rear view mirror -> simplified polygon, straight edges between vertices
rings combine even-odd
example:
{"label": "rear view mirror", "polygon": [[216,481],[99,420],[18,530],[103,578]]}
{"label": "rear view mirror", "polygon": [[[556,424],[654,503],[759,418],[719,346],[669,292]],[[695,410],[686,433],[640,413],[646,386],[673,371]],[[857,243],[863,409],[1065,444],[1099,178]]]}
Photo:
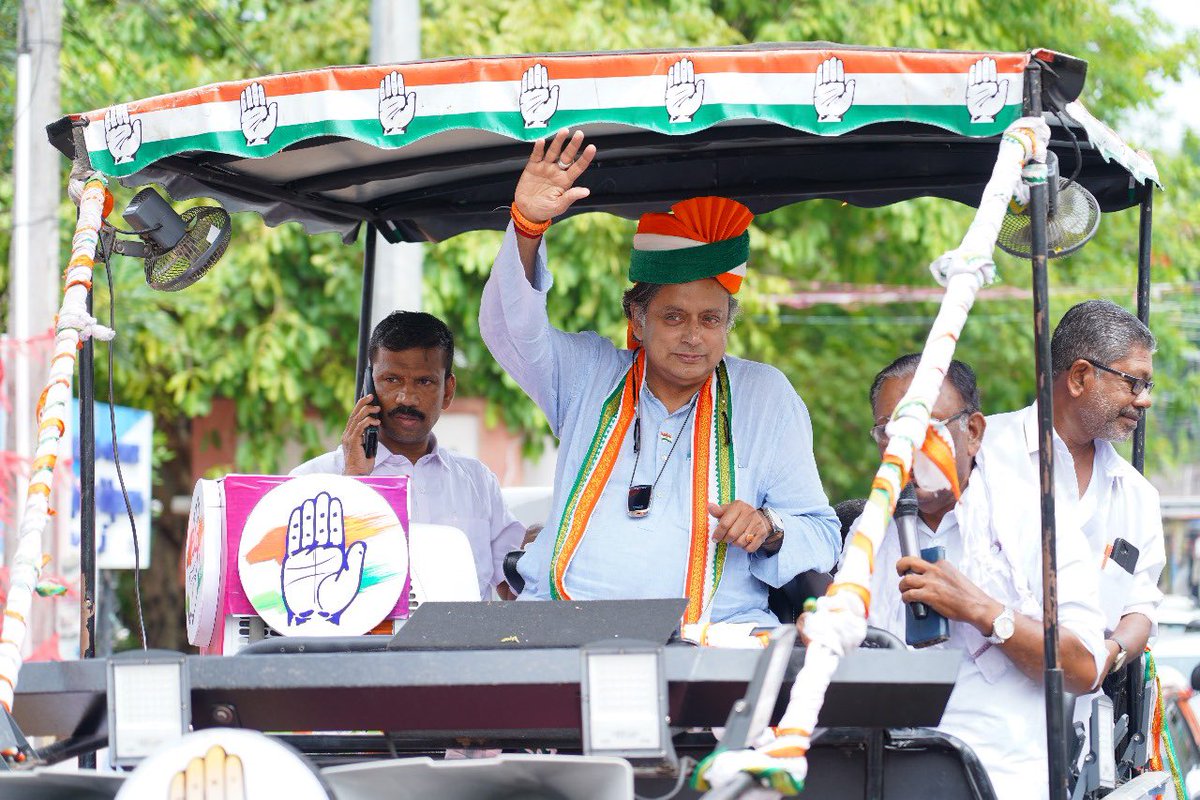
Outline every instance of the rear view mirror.
{"label": "rear view mirror", "polygon": [[1200,692],[1200,663],[1193,670],[1190,677],[1190,683],[1193,690]]}

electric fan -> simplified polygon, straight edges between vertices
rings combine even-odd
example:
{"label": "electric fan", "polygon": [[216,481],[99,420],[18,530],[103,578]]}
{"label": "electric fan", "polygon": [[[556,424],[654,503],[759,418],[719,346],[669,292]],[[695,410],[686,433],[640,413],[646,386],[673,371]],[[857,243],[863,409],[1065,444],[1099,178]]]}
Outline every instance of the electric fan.
{"label": "electric fan", "polygon": [[[101,235],[110,250],[122,255],[144,259],[144,271],[147,282],[152,288],[162,291],[179,291],[190,286],[206,274],[224,254],[231,237],[231,218],[226,210],[218,206],[195,206],[178,215],[156,191],[147,187],[134,197],[121,216],[133,227],[133,231],[121,231],[105,223]],[[136,234],[140,240],[118,239],[116,233]]]}
{"label": "electric fan", "polygon": [[[1068,256],[1078,251],[1096,234],[1100,219],[1100,207],[1095,197],[1078,183],[1059,176],[1057,155],[1050,151],[1047,160],[1048,207],[1046,236],[1048,257],[1052,259]],[[1032,222],[1029,205],[1021,206],[1012,201],[1000,228],[997,244],[1003,251],[1019,258],[1030,258],[1032,254]]]}

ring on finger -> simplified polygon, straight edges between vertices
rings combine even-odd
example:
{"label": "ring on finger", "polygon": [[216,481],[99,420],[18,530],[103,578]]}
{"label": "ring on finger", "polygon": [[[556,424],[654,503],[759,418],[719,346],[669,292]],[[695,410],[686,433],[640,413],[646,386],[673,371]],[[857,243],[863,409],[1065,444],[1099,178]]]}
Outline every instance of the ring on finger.
{"label": "ring on finger", "polygon": [[555,162],[562,170],[566,170],[570,169],[573,165],[573,161],[569,162],[565,162],[561,157]]}

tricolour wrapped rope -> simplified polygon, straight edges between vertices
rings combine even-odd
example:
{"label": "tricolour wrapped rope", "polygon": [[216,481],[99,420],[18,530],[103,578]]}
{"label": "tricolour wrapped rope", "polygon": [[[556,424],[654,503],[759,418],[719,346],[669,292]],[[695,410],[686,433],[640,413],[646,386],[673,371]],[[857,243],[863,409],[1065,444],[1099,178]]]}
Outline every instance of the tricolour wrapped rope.
{"label": "tricolour wrapped rope", "polygon": [[[1003,136],[996,162],[976,215],[960,246],[932,262],[931,273],[946,290],[910,386],[895,410],[887,427],[889,442],[858,525],[849,537],[837,579],[806,621],[804,631],[809,643],[803,668],[793,684],[789,703],[777,730],[778,737],[753,753],[742,751],[721,753],[709,763],[705,783],[717,786],[740,771],[773,774],[782,769],[790,773],[798,792],[807,774],[806,754],[828,686],[841,657],[860,644],[865,636],[874,558],[888,529],[898,496],[908,480],[916,453],[926,438],[931,412],[977,292],[996,277],[992,254],[1009,200],[1028,194],[1021,177],[1028,164],[1031,178],[1045,177],[1045,156],[1050,131],[1041,119],[1025,118],[1014,123]],[[778,787],[777,775],[771,782]]]}
{"label": "tricolour wrapped rope", "polygon": [[79,216],[72,244],[72,254],[65,273],[64,298],[55,323],[55,350],[50,362],[50,374],[36,407],[37,441],[13,565],[0,647],[0,703],[10,712],[22,660],[22,651],[33,596],[40,579],[43,566],[42,540],[50,515],[50,495],[54,470],[70,404],[76,355],[83,341],[90,337],[109,341],[114,335],[112,330],[100,325],[87,311],[87,297],[90,290],[96,250],[104,212],[112,206],[104,179],[93,177],[86,181],[79,203]]}

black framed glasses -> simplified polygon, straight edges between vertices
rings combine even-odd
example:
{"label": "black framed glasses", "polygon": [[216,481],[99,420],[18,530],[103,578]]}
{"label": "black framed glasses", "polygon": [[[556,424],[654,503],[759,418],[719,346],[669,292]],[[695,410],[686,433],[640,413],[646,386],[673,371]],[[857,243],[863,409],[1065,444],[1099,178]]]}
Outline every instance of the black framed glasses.
{"label": "black framed glasses", "polygon": [[1139,397],[1152,391],[1155,385],[1154,381],[1149,379],[1137,377],[1121,371],[1099,363],[1090,359],[1083,359],[1097,369],[1120,377],[1130,385],[1131,392],[1135,397]]}
{"label": "black framed glasses", "polygon": [[[931,417],[930,424],[935,425],[946,426],[972,413],[970,409],[965,408],[945,419],[941,420]],[[883,445],[889,438],[886,432],[886,423],[876,425],[870,429],[870,435],[877,445]]]}

